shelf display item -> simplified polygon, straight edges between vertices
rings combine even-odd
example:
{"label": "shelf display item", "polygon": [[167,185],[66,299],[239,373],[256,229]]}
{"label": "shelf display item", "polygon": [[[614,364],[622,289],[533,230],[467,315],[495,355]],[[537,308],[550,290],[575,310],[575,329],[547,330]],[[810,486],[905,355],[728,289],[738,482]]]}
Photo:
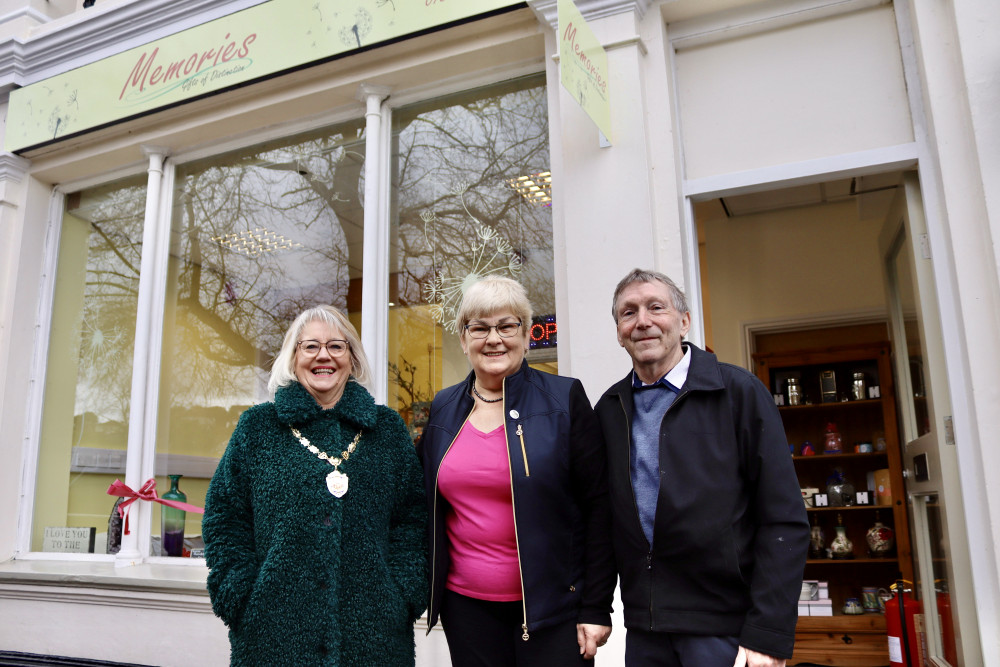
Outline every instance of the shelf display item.
{"label": "shelf display item", "polygon": [[793,406],[797,406],[801,404],[801,389],[797,378],[791,377],[793,378],[788,378],[787,383],[788,405]]}
{"label": "shelf display item", "polygon": [[866,534],[866,541],[868,545],[869,554],[873,557],[884,557],[890,554],[894,546],[894,531],[881,522],[878,512],[876,510],[875,524],[869,528]]}
{"label": "shelf display item", "polygon": [[118,497],[113,505],[109,519],[108,526],[106,552],[108,554],[117,554],[120,550],[122,538],[123,520],[118,508],[126,498]]}
{"label": "shelf display item", "polygon": [[[184,535],[184,529],[186,514],[184,510],[163,505],[161,509],[162,524],[161,529],[161,535],[162,555],[179,557],[183,555]],[[170,490],[162,496],[163,499],[186,502],[187,496],[179,488],[179,481],[182,475],[169,475],[171,483]]]}
{"label": "shelf display item", "polygon": [[833,559],[842,560],[853,558],[853,542],[848,538],[841,513],[837,517],[836,535],[830,545],[831,554]]}
{"label": "shelf display item", "polygon": [[812,443],[807,439],[803,444],[801,451],[801,456],[812,456],[816,454],[815,448]]}
{"label": "shelf display item", "polygon": [[864,610],[860,601],[855,597],[851,597],[846,600],[842,610],[845,615],[859,615],[864,613]]}
{"label": "shelf display item", "polygon": [[823,403],[836,402],[837,400],[836,373],[832,369],[820,372],[821,399]]}
{"label": "shelf display item", "polygon": [[828,422],[824,434],[824,454],[839,454],[843,453],[843,442],[842,437],[835,423]]}
{"label": "shelf display item", "polygon": [[852,506],[856,503],[855,488],[845,477],[843,471],[839,468],[835,468],[831,475],[827,478],[827,494],[829,498],[829,506],[834,507]]}
{"label": "shelf display item", "polygon": [[817,516],[814,514],[810,535],[809,558],[814,559],[819,559],[824,557],[825,553],[825,538],[822,529],[819,525]]}
{"label": "shelf display item", "polygon": [[867,396],[867,387],[864,372],[853,372],[852,395],[852,400],[864,400]]}

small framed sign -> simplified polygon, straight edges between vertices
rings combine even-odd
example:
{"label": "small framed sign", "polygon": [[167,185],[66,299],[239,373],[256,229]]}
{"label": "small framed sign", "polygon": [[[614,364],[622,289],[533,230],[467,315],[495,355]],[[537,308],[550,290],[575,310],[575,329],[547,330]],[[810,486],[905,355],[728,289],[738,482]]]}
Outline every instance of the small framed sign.
{"label": "small framed sign", "polygon": [[96,527],[45,527],[43,537],[43,552],[84,553],[93,553],[95,544]]}
{"label": "small framed sign", "polygon": [[872,505],[872,499],[869,491],[865,490],[866,491],[856,491],[856,505]]}
{"label": "small framed sign", "polygon": [[828,507],[829,503],[828,494],[822,493],[817,493],[812,496],[813,502],[813,507]]}

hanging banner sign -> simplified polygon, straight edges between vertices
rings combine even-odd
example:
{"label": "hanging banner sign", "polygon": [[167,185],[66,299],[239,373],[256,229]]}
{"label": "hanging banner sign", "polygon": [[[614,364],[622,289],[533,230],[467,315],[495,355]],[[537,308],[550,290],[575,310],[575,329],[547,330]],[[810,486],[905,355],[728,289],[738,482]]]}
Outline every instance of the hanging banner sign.
{"label": "hanging banner sign", "polygon": [[608,90],[608,65],[606,53],[572,0],[558,0],[558,28],[561,83],[595,123],[605,139],[611,142],[610,101]]}
{"label": "hanging banner sign", "polygon": [[13,153],[227,89],[433,28],[522,4],[523,0],[272,0],[10,92],[5,148]]}

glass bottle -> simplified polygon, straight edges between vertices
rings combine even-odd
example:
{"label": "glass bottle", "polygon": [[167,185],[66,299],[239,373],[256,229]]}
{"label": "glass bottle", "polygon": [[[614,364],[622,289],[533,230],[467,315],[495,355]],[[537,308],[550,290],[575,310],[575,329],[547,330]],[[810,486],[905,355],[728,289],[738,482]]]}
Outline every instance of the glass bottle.
{"label": "glass bottle", "polygon": [[865,376],[863,372],[853,372],[852,396],[853,400],[864,400],[867,396],[867,392]]}
{"label": "glass bottle", "polygon": [[[186,515],[185,511],[177,508],[161,505],[162,524],[161,529],[161,555],[178,557],[183,555],[184,535],[184,527]],[[186,502],[187,497],[179,488],[179,480],[183,475],[169,475],[171,482],[170,490],[162,495],[163,499]]]}
{"label": "glass bottle", "polygon": [[118,510],[125,498],[119,496],[116,500],[111,511],[108,524],[106,554],[116,554],[120,551],[122,538],[123,520]]}
{"label": "glass bottle", "polygon": [[787,382],[788,404],[791,406],[797,406],[801,404],[801,391],[798,379],[793,377],[788,379]]}
{"label": "glass bottle", "polygon": [[836,535],[829,546],[834,559],[849,559],[853,558],[853,543],[848,537],[846,533],[846,528],[843,524],[842,515],[838,513],[837,518]]}

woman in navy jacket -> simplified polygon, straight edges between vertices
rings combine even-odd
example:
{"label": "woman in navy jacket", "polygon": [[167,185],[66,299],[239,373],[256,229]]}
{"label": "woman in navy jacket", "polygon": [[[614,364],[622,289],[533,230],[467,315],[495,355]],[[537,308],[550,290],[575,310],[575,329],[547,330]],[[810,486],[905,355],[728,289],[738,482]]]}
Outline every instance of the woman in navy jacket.
{"label": "woman in navy jacket", "polygon": [[605,447],[594,412],[579,380],[544,373],[530,368],[525,360],[532,311],[523,287],[511,279],[489,277],[467,290],[457,318],[462,348],[474,369],[464,381],[437,393],[419,447],[430,511],[431,587],[429,603],[429,629],[441,616],[454,665],[570,665],[591,658],[610,633],[610,609],[616,578],[611,541]]}

